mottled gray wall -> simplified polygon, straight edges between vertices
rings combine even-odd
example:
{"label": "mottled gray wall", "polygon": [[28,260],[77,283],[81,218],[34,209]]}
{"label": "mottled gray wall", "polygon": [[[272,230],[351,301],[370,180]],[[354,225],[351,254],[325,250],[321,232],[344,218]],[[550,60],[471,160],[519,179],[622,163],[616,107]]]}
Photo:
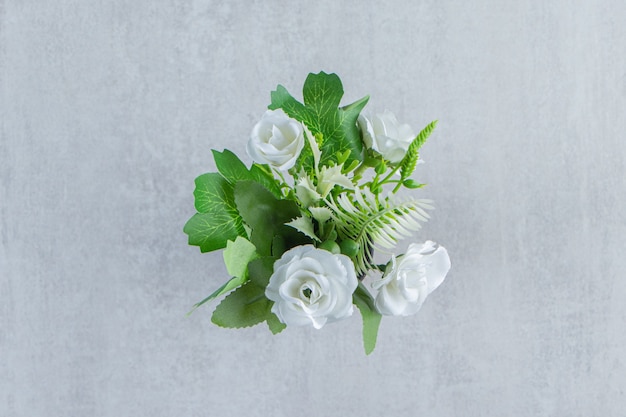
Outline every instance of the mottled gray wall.
{"label": "mottled gray wall", "polygon": [[[390,1],[371,3],[356,1],[169,1],[0,0],[0,416],[105,416],[623,416],[626,411],[626,56],[626,7],[623,1]],[[383,320],[377,351],[368,358],[362,352],[359,315],[320,330],[292,328],[273,338],[263,326],[235,332],[210,325],[210,307],[185,318],[186,311],[227,277],[219,254],[201,254],[187,243],[181,227],[193,211],[193,178],[214,168],[209,149],[229,147],[243,156],[248,133],[269,102],[269,92],[279,83],[297,93],[308,72],[337,72],[344,80],[346,103],[369,93],[371,110],[389,109],[418,129],[437,117],[441,123],[422,153],[418,178],[430,184],[421,194],[437,201],[437,213],[418,238],[435,240],[447,246],[454,266],[443,286],[430,297],[418,317]]]}

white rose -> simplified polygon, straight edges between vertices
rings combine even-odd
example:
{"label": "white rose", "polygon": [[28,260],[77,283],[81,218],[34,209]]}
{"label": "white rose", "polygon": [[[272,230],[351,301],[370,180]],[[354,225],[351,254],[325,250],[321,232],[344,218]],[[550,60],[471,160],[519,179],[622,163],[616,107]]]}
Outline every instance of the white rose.
{"label": "white rose", "polygon": [[382,114],[377,114],[373,117],[359,116],[358,123],[362,131],[364,142],[366,146],[378,152],[387,160],[393,163],[398,163],[403,159],[409,146],[416,136],[411,127],[407,124],[400,124],[393,113],[387,110]]}
{"label": "white rose", "polygon": [[382,280],[374,284],[374,288],[379,290],[375,303],[379,312],[384,315],[407,316],[417,313],[427,296],[442,283],[451,265],[447,250],[431,241],[427,241],[423,244],[411,244],[408,248],[406,253],[398,258],[392,257],[392,263],[388,267]]}
{"label": "white rose", "polygon": [[320,329],[324,324],[340,320],[348,317],[353,313],[352,295],[356,288],[358,283],[352,261],[346,255],[337,255],[322,249],[317,249],[312,245],[296,246],[285,253],[274,263],[274,271],[265,292],[268,299],[275,301],[272,310],[284,324],[300,326],[311,324],[315,329]]}
{"label": "white rose", "polygon": [[259,122],[253,128],[250,139],[247,145],[247,152],[254,162],[262,164],[268,164],[282,171],[286,171],[293,167],[304,146],[305,136],[305,129],[302,124],[295,120],[290,118],[280,109],[274,111],[270,110],[266,111]]}

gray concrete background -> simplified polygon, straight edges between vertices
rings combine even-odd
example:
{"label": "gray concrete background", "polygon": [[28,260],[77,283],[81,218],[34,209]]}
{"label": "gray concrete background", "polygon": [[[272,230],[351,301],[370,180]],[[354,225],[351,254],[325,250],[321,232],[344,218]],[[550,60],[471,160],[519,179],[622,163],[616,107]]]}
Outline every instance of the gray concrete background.
{"label": "gray concrete background", "polygon": [[[626,7],[623,1],[481,1],[289,2],[0,0],[0,416],[29,416],[623,416],[626,412],[626,171]],[[415,318],[383,320],[377,351],[368,358],[362,352],[359,315],[321,330],[291,328],[275,338],[262,326],[237,332],[211,326],[209,307],[185,318],[187,310],[227,278],[220,253],[203,254],[187,244],[181,227],[192,213],[193,178],[214,168],[209,150],[228,147],[243,156],[248,133],[269,102],[269,93],[279,82],[297,94],[307,73],[322,70],[338,73],[344,81],[346,103],[369,93],[373,112],[388,108],[417,129],[436,118],[441,123],[424,150],[417,177],[430,185],[420,193],[437,201],[436,214],[417,239],[440,241],[451,253],[453,270]]]}

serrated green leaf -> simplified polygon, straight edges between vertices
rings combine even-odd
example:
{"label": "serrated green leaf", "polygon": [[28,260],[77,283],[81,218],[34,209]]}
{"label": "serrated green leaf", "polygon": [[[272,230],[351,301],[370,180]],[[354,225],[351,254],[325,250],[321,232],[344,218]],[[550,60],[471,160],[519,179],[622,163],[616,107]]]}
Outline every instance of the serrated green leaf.
{"label": "serrated green leaf", "polygon": [[234,204],[233,187],[223,176],[218,173],[207,173],[199,176],[195,180],[195,186],[194,193],[196,210],[200,213],[209,213],[229,211],[236,212],[236,208]]}
{"label": "serrated green leaf", "polygon": [[199,246],[202,253],[224,248],[229,240],[234,240],[237,236],[246,235],[242,228],[237,228],[237,220],[240,224],[241,219],[236,217],[230,212],[225,211],[220,213],[197,213],[188,220],[183,229],[184,233],[188,234],[188,241],[189,245]]}
{"label": "serrated green leaf", "polygon": [[252,260],[248,265],[249,280],[226,297],[218,306],[212,316],[212,321],[219,326],[232,328],[247,327],[266,321],[271,332],[276,335],[286,327],[271,311],[273,302],[265,297],[265,289],[273,272],[273,266],[275,259],[271,257],[263,257]]}
{"label": "serrated green leaf", "polygon": [[271,171],[267,165],[259,165],[255,163],[250,169],[251,179],[255,181],[263,186],[269,191],[277,198],[281,198],[282,196],[281,189],[278,183],[274,177]]}
{"label": "serrated green leaf", "polygon": [[421,147],[425,142],[435,128],[438,122],[437,119],[426,126],[416,137],[409,146],[409,147],[403,159],[401,160],[400,165],[401,181],[405,180],[412,174],[415,169],[419,155],[418,152]]}
{"label": "serrated green leaf", "polygon": [[212,322],[221,327],[234,328],[250,327],[266,320],[271,308],[271,301],[266,298],[264,293],[264,289],[249,282],[247,282],[227,296],[216,308],[212,316]]}
{"label": "serrated green leaf", "polygon": [[250,237],[250,241],[255,245],[258,253],[262,256],[266,256],[271,255],[271,245],[274,235],[285,235],[284,229],[291,229],[285,226],[285,224],[298,216],[300,212],[296,203],[290,200],[277,200],[269,191],[259,184],[253,181],[240,181],[235,186],[234,191],[236,206],[244,221],[252,230]]}
{"label": "serrated green leaf", "polygon": [[239,236],[233,241],[229,241],[223,253],[224,262],[229,274],[234,277],[247,278],[248,274],[248,263],[258,257],[255,246],[251,242],[244,238]]}
{"label": "serrated green leaf", "polygon": [[211,150],[218,170],[224,178],[233,184],[240,180],[249,180],[253,179],[249,171],[244,164],[234,153],[227,149],[222,152]]}
{"label": "serrated green leaf", "polygon": [[[272,101],[269,108],[274,110],[280,108],[291,117],[304,123],[314,135],[323,134],[323,142],[320,148],[322,152],[321,165],[327,165],[332,161],[336,162],[338,154],[349,151],[348,164],[355,160],[362,161],[363,143],[356,122],[359,114],[370,98],[367,96],[343,108],[338,108],[339,104],[344,93],[342,83],[337,75],[321,72],[317,74],[309,74],[304,84],[303,91],[304,104],[297,101],[284,87],[279,85],[271,94]],[[300,164],[308,171],[313,167],[312,155]]]}
{"label": "serrated green leaf", "polygon": [[379,327],[382,317],[382,315],[376,310],[373,298],[360,282],[353,296],[353,301],[361,313],[363,320],[363,336],[364,348],[367,355],[371,354],[375,348]]}
{"label": "serrated green leaf", "polygon": [[207,252],[224,248],[228,240],[234,240],[238,236],[247,236],[242,220],[235,205],[233,187],[220,173],[207,173],[196,178],[195,183],[196,187],[194,191],[195,201],[195,206],[198,211],[185,225],[183,231],[189,235],[189,244],[199,246],[202,252]]}
{"label": "serrated green leaf", "polygon": [[321,241],[315,234],[314,227],[313,223],[311,219],[305,216],[301,216],[289,222],[285,225],[292,227],[307,236],[317,241]]}
{"label": "serrated green leaf", "polygon": [[246,168],[245,164],[232,152],[226,149],[222,152],[212,150],[216,166],[223,177],[232,184],[242,180],[252,180],[257,182],[262,185],[275,196],[281,198],[281,192],[279,184],[273,175],[270,169],[265,165],[253,164],[250,169]]}

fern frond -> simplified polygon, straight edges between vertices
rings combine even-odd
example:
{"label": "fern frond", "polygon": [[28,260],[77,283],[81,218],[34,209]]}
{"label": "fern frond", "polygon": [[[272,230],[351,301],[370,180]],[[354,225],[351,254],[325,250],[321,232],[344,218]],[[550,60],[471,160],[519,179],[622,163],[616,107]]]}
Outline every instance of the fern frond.
{"label": "fern frond", "polygon": [[388,252],[395,247],[400,240],[410,236],[421,228],[421,223],[427,221],[429,216],[426,210],[433,209],[429,200],[417,199],[412,199],[401,202],[394,202],[388,198],[379,202],[374,194],[366,190],[356,189],[354,194],[345,193],[327,200],[327,205],[331,209],[336,228],[341,238],[354,240],[360,248],[354,259],[357,274],[360,275],[373,268],[373,250]]}
{"label": "fern frond", "polygon": [[411,175],[415,169],[419,155],[418,152],[421,147],[425,142],[435,128],[438,122],[437,119],[426,126],[411,143],[404,157],[400,163],[400,168],[401,180],[403,181]]}

